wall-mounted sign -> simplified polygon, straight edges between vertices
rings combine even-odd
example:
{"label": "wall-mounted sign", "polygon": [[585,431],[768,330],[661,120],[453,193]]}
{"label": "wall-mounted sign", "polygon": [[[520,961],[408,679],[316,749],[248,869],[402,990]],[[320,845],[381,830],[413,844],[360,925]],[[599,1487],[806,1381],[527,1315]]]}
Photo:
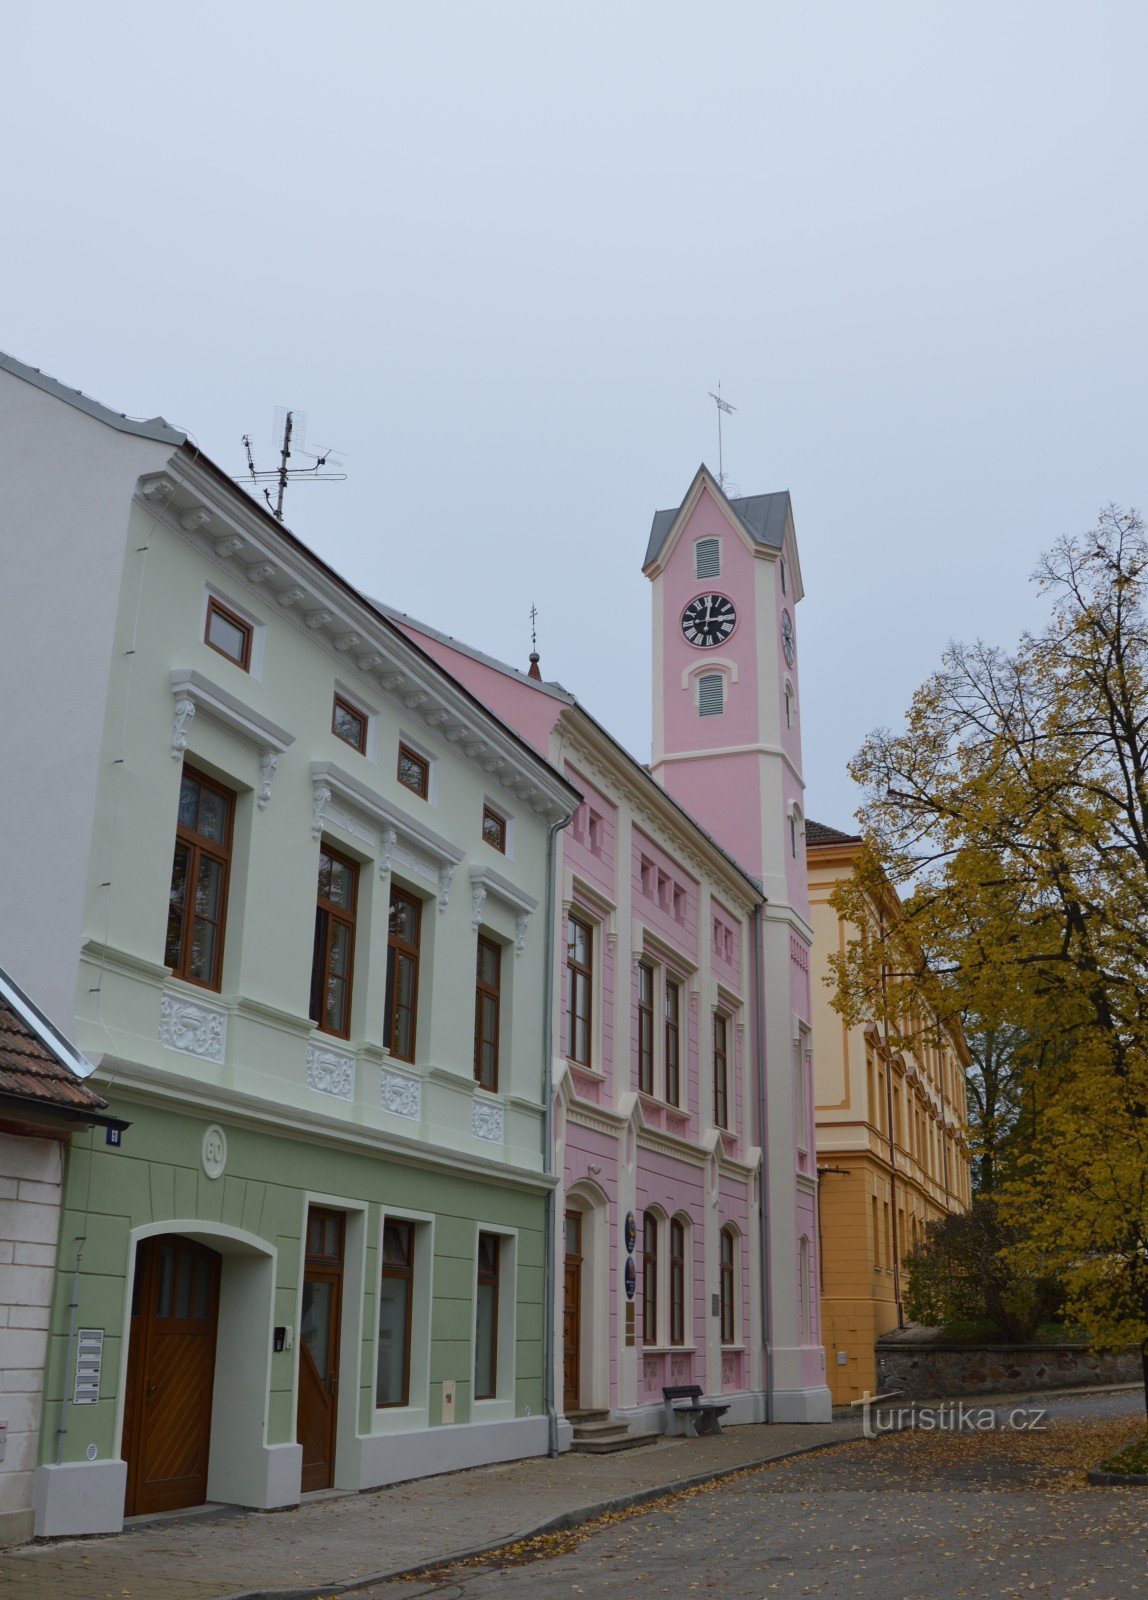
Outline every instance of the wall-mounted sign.
{"label": "wall-mounted sign", "polygon": [[624,1274],[625,1289],[627,1300],[632,1301],[635,1295],[636,1287],[636,1270],[633,1256],[628,1256],[625,1263]]}
{"label": "wall-mounted sign", "polygon": [[636,1238],[636,1219],[633,1211],[627,1211],[624,1223],[624,1232],[625,1246],[627,1253],[631,1253],[635,1250]]}

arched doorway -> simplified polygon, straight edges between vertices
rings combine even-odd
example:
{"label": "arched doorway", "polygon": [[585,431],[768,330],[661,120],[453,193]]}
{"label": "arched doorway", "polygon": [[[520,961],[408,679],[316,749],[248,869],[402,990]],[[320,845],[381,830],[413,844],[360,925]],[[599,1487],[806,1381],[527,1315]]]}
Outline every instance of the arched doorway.
{"label": "arched doorway", "polygon": [[207,1496],[221,1264],[220,1254],[193,1240],[173,1233],[146,1238],[138,1244],[132,1300],[124,1418],[124,1456],[128,1464],[125,1515],[171,1510],[203,1503]]}

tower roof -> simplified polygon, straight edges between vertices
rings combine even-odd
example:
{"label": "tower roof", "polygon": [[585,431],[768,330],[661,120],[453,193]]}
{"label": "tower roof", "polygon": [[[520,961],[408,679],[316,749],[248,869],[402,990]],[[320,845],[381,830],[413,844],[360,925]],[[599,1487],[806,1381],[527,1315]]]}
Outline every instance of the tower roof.
{"label": "tower roof", "polygon": [[783,547],[787,525],[792,515],[791,498],[788,490],[731,498],[725,495],[718,482],[703,463],[680,506],[655,512],[644,562],[645,567],[659,557],[682,510],[691,499],[699,477],[704,477],[708,488],[725,502],[754,544],[781,551]]}

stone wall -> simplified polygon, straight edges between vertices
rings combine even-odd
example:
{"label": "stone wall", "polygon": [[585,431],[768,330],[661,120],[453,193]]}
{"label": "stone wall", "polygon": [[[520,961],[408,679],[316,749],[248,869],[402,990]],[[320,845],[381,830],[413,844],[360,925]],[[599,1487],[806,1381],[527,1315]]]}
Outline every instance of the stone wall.
{"label": "stone wall", "polygon": [[0,1420],[8,1422],[5,1456],[0,1463],[0,1545],[17,1542],[31,1536],[33,1484],[42,1415],[43,1374],[59,1225],[63,1150],[58,1141],[0,1133],[0,1412]]}
{"label": "stone wall", "polygon": [[1028,1392],[1142,1381],[1141,1353],[1135,1348],[1115,1354],[1098,1355],[1082,1344],[1042,1345],[1018,1345],[1002,1344],[963,1345],[940,1342],[936,1329],[903,1329],[882,1338],[877,1345],[877,1381],[879,1394],[897,1390],[907,1399],[915,1400]]}

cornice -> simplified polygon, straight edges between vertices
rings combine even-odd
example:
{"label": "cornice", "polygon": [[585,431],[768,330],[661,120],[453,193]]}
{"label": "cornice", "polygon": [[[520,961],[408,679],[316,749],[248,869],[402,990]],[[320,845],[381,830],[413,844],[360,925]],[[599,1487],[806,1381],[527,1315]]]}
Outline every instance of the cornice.
{"label": "cornice", "polygon": [[660,1133],[643,1126],[637,1129],[637,1143],[639,1147],[662,1154],[671,1158],[699,1168],[705,1168],[712,1153],[676,1138],[671,1135]]}
{"label": "cornice", "polygon": [[550,823],[573,814],[572,787],[539,756],[533,753],[363,598],[343,584],[304,549],[272,529],[261,511],[236,489],[231,494],[213,473],[182,451],[173,456],[165,471],[141,477],[137,493],[149,513],[221,570],[333,657],[342,673],[353,667],[375,694],[380,692],[405,720],[418,719],[432,735],[454,745],[469,764]]}
{"label": "cornice", "polygon": [[386,1156],[404,1165],[435,1168],[451,1175],[461,1172],[511,1188],[527,1188],[542,1193],[557,1186],[556,1176],[453,1152],[446,1147],[315,1112],[304,1113],[281,1103],[272,1104],[258,1097],[218,1085],[209,1086],[164,1070],[160,1071],[105,1055],[98,1072],[109,1094],[172,1109],[192,1117],[218,1115],[271,1134],[300,1141],[366,1149]]}

